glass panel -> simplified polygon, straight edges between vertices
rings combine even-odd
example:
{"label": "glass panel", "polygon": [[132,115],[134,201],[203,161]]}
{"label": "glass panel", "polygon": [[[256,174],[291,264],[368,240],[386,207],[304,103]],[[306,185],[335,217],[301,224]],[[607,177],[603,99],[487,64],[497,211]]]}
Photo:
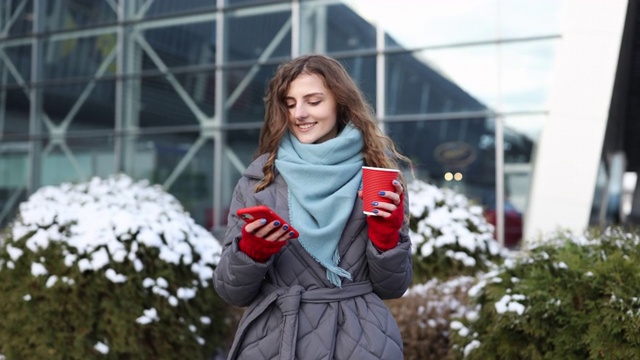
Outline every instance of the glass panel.
{"label": "glass panel", "polygon": [[547,120],[548,116],[546,113],[515,115],[505,116],[504,119],[505,128],[504,132],[505,150],[505,163],[516,163],[514,164],[529,162],[532,160],[534,147],[538,143],[544,122]]}
{"label": "glass panel", "polygon": [[[495,191],[495,155],[493,146],[483,142],[484,137],[494,135],[493,121],[488,119],[464,119],[462,120],[440,120],[400,122],[386,122],[385,128],[403,154],[411,158],[414,163],[416,177],[440,187],[449,187],[467,195],[471,199],[479,203],[486,203],[487,197]],[[459,173],[460,180],[456,180],[455,173]]]}
{"label": "glass panel", "polygon": [[498,0],[484,0],[459,2],[446,0],[417,1],[413,0],[397,0],[390,6],[388,0],[346,0],[345,2],[360,16],[383,27],[386,35],[386,47],[394,49],[415,49],[421,47],[448,44],[490,41],[499,38],[509,38],[553,35],[560,32],[559,14],[562,1],[550,0],[533,1],[529,0],[502,1]]}
{"label": "glass panel", "polygon": [[260,128],[258,127],[252,129],[234,130],[229,130],[226,135],[227,141],[227,147],[225,150],[227,157],[232,161],[234,166],[238,172],[242,173],[253,160],[258,148],[259,140]]}
{"label": "glass panel", "polygon": [[69,137],[61,142],[46,140],[43,148],[41,168],[41,185],[55,185],[65,182],[71,182],[88,181],[92,176],[106,177],[114,173],[114,146],[112,136],[105,136],[101,137]]}
{"label": "glass panel", "polygon": [[182,24],[173,26],[148,29],[144,30],[144,38],[151,48],[150,53],[141,50],[143,55],[141,67],[145,70],[158,70],[164,67],[171,68],[196,65],[205,65],[215,63],[215,55],[216,25],[215,21],[209,21],[207,22]]}
{"label": "glass panel", "polygon": [[161,184],[170,193],[176,197],[198,224],[207,225],[207,214],[212,211],[213,183],[213,144],[212,140],[198,141],[200,132],[190,132],[188,133],[158,134],[142,135],[131,139],[136,149],[131,154],[135,165],[131,176],[137,179],[147,179],[156,184]]}
{"label": "glass panel", "polygon": [[22,84],[31,80],[31,45],[24,45],[22,46],[15,46],[3,48],[2,49],[7,56],[3,62],[0,57],[0,74],[2,77],[2,84]]}
{"label": "glass panel", "polygon": [[90,77],[108,75],[113,75],[116,73],[115,48],[117,36],[115,32],[106,32],[100,36],[82,37],[72,37],[60,40],[56,40],[46,39],[44,45],[43,70],[43,75],[45,79],[54,79],[76,77]]}
{"label": "glass panel", "polygon": [[69,30],[108,23],[114,23],[118,20],[116,10],[112,5],[116,2],[88,0],[57,0],[44,3],[46,10],[47,21],[46,22],[46,30],[50,31],[65,30]]}
{"label": "glass panel", "polygon": [[524,215],[527,209],[532,178],[534,150],[535,146],[538,141],[543,124],[546,119],[547,114],[529,114],[531,115],[509,116],[504,117],[504,208],[505,230],[505,244],[510,247],[514,247],[519,244],[523,234]]}
{"label": "glass panel", "polygon": [[26,200],[26,193],[25,184],[27,184],[28,164],[28,153],[29,147],[27,142],[14,142],[2,141],[0,144],[0,227],[4,227],[13,218],[20,203]]}
{"label": "glass panel", "polygon": [[[427,56],[433,53],[424,53],[388,55],[386,63],[386,115],[393,115],[429,113],[441,113],[461,111],[478,111],[486,109],[486,105],[463,88],[465,78],[453,79],[438,64],[433,64]],[[462,55],[460,49],[443,50],[449,60],[455,56],[448,52],[454,52],[456,56],[469,56],[457,59],[456,62],[472,65],[471,54]],[[492,88],[491,83],[495,83],[495,79],[489,79],[485,76],[478,76],[487,81],[477,88],[487,97],[493,94],[488,90]],[[473,77],[467,81],[474,81],[480,71],[467,70],[467,75]],[[478,48],[471,48],[469,52],[474,52]],[[482,73],[491,71],[485,68]],[[470,66],[474,69],[478,67]]]}
{"label": "glass panel", "polygon": [[[198,110],[198,105],[193,101],[194,94],[199,97],[204,96],[200,87],[192,86],[185,94],[181,91],[186,89],[183,84],[187,83],[187,79],[195,79],[192,84],[196,84],[199,81],[197,75],[189,74],[183,74],[176,78],[177,84],[173,83],[165,76],[144,77],[137,79],[130,79],[127,83],[131,88],[134,97],[133,106],[139,106],[139,123],[136,125],[142,128],[154,127],[173,126],[199,125],[197,115],[193,112]],[[207,107],[209,113],[213,112],[212,106]],[[202,99],[208,103],[213,101],[213,99]],[[140,100],[139,104],[134,100],[139,96]],[[138,90],[140,95],[135,95]],[[201,76],[209,76],[207,73]],[[135,116],[135,110],[132,115]]]}
{"label": "glass panel", "polygon": [[[268,82],[275,72],[279,64],[257,65],[245,68],[232,68],[226,71],[229,99],[227,103],[228,110],[227,115],[230,123],[249,122],[262,122],[264,118],[264,104],[263,99],[265,95]],[[357,57],[343,58],[338,59],[345,67],[351,76],[361,89],[367,101],[373,106],[375,102],[376,80],[376,62],[374,56],[361,56]],[[246,76],[250,77],[250,81],[245,80]]]}
{"label": "glass panel", "polygon": [[366,20],[353,11],[351,7],[340,3],[328,4],[310,1],[302,3],[301,16],[301,30],[300,43],[302,53],[323,53],[344,52],[360,50],[374,50],[376,46],[376,29]]}
{"label": "glass panel", "polygon": [[550,90],[557,40],[513,43],[502,45],[500,51],[493,45],[426,50],[419,52],[387,56],[387,114],[431,113],[481,110],[487,107],[500,109],[505,112],[514,111],[538,111],[546,109]]}
{"label": "glass panel", "polygon": [[273,8],[259,8],[255,12],[239,11],[232,12],[227,15],[228,39],[226,43],[228,47],[228,53],[227,60],[231,62],[235,61],[252,60],[260,59],[264,61],[270,59],[289,56],[291,52],[291,14],[290,5]]}
{"label": "glass panel", "polygon": [[553,39],[551,40],[507,43],[501,46],[500,79],[502,97],[500,107],[502,111],[531,111],[546,110],[548,107],[556,48],[560,40]]}
{"label": "glass panel", "polygon": [[8,36],[17,36],[32,33],[33,27],[33,0],[25,0],[23,1],[3,1],[3,3],[0,7],[0,24],[3,30],[4,30],[7,25],[9,26],[8,31]]}
{"label": "glass panel", "polygon": [[359,87],[368,103],[375,108],[376,100],[376,60],[375,56],[357,56],[359,57],[340,58],[336,59],[345,67],[351,77]]}
{"label": "glass panel", "polygon": [[226,0],[227,5],[231,6],[242,5],[247,5],[255,3],[256,4],[275,3],[289,1],[291,0]]}
{"label": "glass panel", "polygon": [[16,89],[0,90],[0,107],[4,108],[0,110],[0,134],[3,136],[28,136],[29,130],[29,109],[30,103],[26,93],[22,88]]}
{"label": "glass panel", "polygon": [[227,83],[227,90],[228,98],[225,103],[227,108],[227,116],[229,124],[230,123],[262,122],[264,118],[264,104],[263,99],[265,95],[268,82],[274,74],[278,64],[270,65],[255,65],[254,67],[238,68],[233,68],[226,71]]}
{"label": "glass panel", "polygon": [[196,12],[215,11],[216,7],[216,0],[189,0],[171,1],[161,0],[159,1],[153,1],[145,14],[146,17],[165,16]]}
{"label": "glass panel", "polygon": [[228,210],[235,186],[244,171],[252,161],[258,146],[260,129],[257,128],[253,129],[227,131],[227,145],[224,150],[222,169],[221,173],[222,189],[223,198],[222,203],[224,215],[223,221],[226,225]]}
{"label": "glass panel", "polygon": [[215,71],[203,71],[201,72],[197,72],[181,73],[175,74],[177,80],[189,95],[191,99],[204,114],[210,117],[214,117],[215,107]]}
{"label": "glass panel", "polygon": [[607,190],[607,186],[610,179],[609,175],[607,171],[606,166],[604,159],[600,159],[596,181],[596,185],[594,189],[593,200],[590,213],[589,224],[592,225],[600,225],[600,214],[602,209],[605,205],[603,201],[605,197]]}
{"label": "glass panel", "polygon": [[50,85],[43,88],[43,109],[45,114],[54,124],[67,126],[68,131],[82,131],[114,129],[115,120],[115,81],[108,81],[86,82],[61,85]]}

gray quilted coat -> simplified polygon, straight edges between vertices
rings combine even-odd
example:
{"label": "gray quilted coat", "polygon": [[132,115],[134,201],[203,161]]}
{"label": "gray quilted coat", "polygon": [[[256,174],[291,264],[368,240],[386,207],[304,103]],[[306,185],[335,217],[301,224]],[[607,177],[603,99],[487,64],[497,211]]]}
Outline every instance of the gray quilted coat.
{"label": "gray quilted coat", "polygon": [[269,206],[285,219],[289,220],[287,186],[282,177],[277,174],[274,184],[255,194],[255,185],[263,177],[262,168],[267,156],[261,156],[250,165],[237,184],[231,204],[222,257],[215,271],[214,281],[215,289],[222,298],[232,305],[248,307],[241,321],[229,354],[229,359],[301,359],[305,360],[326,359],[384,359],[399,360],[403,358],[401,336],[395,320],[381,299],[400,297],[408,287],[412,276],[409,238],[404,226],[399,245],[381,254],[368,239],[366,218],[362,213],[362,201],[354,195],[356,199],[352,212],[339,244],[341,259],[340,266],[351,273],[353,281],[343,279],[342,288],[337,288],[326,280],[326,270],[305,251],[297,240],[291,240],[276,254],[264,263],[256,262],[239,250],[238,243],[244,222],[234,214],[239,208],[261,204]]}

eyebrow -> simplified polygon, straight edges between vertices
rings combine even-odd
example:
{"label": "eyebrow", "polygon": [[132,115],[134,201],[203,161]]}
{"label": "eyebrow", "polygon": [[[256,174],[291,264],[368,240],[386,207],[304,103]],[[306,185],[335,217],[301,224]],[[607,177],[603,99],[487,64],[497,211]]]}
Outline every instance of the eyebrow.
{"label": "eyebrow", "polygon": [[[306,99],[315,96],[324,96],[324,93],[320,92],[313,92],[315,93],[310,93],[303,96],[303,99]],[[294,98],[290,96],[286,96],[285,99],[286,100],[290,99],[295,100]]]}

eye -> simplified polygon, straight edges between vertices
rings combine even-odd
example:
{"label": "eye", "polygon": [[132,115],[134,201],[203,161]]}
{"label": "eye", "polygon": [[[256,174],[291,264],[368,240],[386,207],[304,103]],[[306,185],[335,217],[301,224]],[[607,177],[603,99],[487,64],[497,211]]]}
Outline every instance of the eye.
{"label": "eye", "polygon": [[320,104],[321,101],[315,101],[313,102],[309,102],[310,105],[315,106],[319,104]]}
{"label": "eye", "polygon": [[295,107],[295,103],[289,103],[285,105],[287,106],[286,107],[290,109],[294,107]]}

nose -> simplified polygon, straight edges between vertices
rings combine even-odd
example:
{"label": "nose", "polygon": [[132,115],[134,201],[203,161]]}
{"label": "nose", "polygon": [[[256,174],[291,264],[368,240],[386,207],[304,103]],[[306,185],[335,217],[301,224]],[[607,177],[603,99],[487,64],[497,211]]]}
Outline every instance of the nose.
{"label": "nose", "polygon": [[304,105],[297,105],[293,110],[293,114],[295,119],[298,120],[304,120],[308,115],[308,114]]}

